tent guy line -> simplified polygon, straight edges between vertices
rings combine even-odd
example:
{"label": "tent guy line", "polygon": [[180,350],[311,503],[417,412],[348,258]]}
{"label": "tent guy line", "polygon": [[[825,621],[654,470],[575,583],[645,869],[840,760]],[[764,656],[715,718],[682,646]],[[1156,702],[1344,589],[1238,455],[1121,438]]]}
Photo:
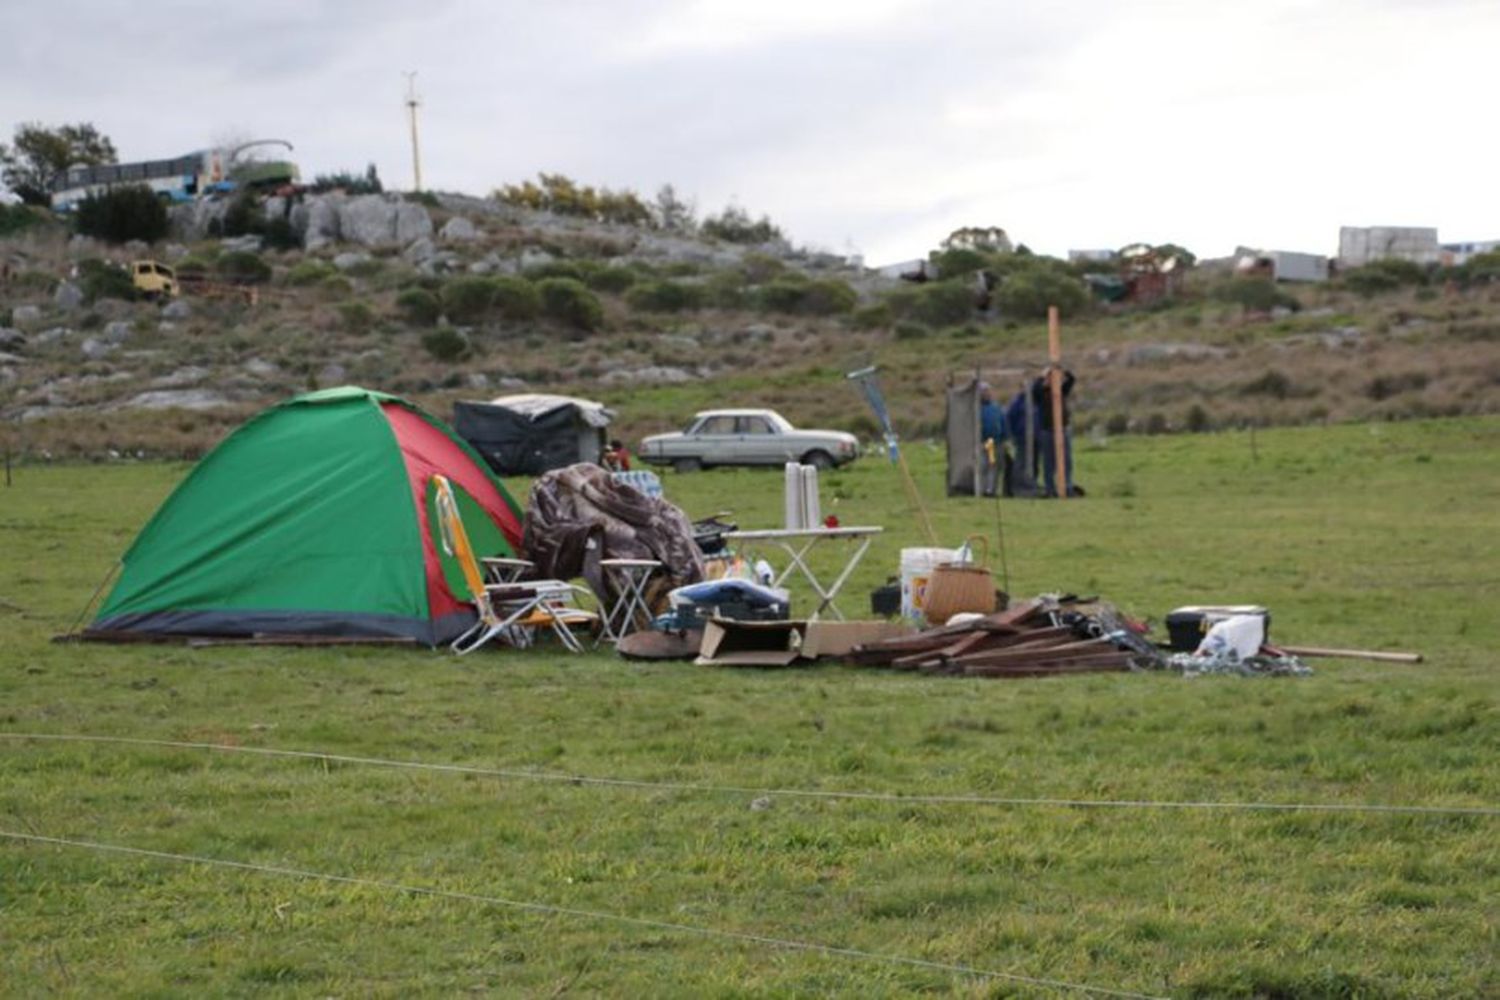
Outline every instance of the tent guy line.
{"label": "tent guy line", "polygon": [[103,744],[234,753],[277,758],[285,758],[567,784],[685,792],[939,805],[944,804],[1031,807],[1359,813],[1413,815],[1500,817],[1500,806],[1436,806],[1366,803],[1300,803],[1224,801],[1127,800],[925,794],[852,790],[847,791],[724,785],[688,782],[668,782],[575,774],[379,758],[301,750],[97,735],[0,732],[2,740]]}
{"label": "tent guy line", "polygon": [[712,928],[613,913],[374,879],[195,855],[173,853],[120,845],[0,830],[1,839],[110,853],[350,885],[414,895],[485,904],[538,913],[614,922],[655,929],[814,953],[882,962],[977,978],[1000,980],[1080,993],[1137,1000],[1165,1000],[1157,996],[981,968],[786,938]]}

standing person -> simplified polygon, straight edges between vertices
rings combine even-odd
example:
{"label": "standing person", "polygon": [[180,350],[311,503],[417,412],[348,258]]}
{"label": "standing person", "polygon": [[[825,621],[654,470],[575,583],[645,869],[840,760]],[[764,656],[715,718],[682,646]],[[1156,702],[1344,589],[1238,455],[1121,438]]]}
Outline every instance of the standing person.
{"label": "standing person", "polygon": [[979,398],[980,435],[983,453],[982,488],[985,496],[992,497],[996,495],[1006,434],[1006,425],[1003,411],[994,398],[991,388],[987,383],[980,383]]}
{"label": "standing person", "polygon": [[1038,465],[1036,411],[1031,399],[1029,383],[1023,378],[1020,382],[1018,391],[1006,408],[1005,417],[1007,431],[1014,444],[1015,458],[1009,465],[1007,470],[1005,495],[1010,496],[1035,496]]}
{"label": "standing person", "polygon": [[1031,384],[1031,397],[1038,420],[1037,444],[1043,469],[1045,496],[1058,497],[1056,478],[1056,451],[1054,435],[1060,433],[1063,437],[1065,473],[1070,495],[1082,493],[1074,487],[1071,446],[1069,397],[1075,381],[1074,373],[1064,369],[1062,384],[1062,428],[1054,428],[1049,375],[1051,366]]}

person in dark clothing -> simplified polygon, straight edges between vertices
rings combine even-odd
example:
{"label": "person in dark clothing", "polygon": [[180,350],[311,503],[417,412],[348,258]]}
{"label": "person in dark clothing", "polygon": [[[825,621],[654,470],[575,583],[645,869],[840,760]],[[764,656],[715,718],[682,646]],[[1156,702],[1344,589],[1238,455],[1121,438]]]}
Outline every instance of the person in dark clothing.
{"label": "person in dark clothing", "polygon": [[1005,480],[1007,496],[1031,496],[1035,494],[1038,467],[1036,407],[1031,400],[1028,381],[1022,379],[1018,391],[1007,406],[1005,413],[1006,428],[1014,445],[1014,459],[1008,463]]}
{"label": "person in dark clothing", "polygon": [[1038,417],[1037,446],[1042,463],[1045,495],[1051,497],[1057,497],[1055,434],[1061,433],[1064,446],[1065,481],[1069,484],[1070,495],[1080,492],[1074,488],[1071,442],[1069,398],[1076,379],[1071,371],[1064,370],[1062,382],[1062,427],[1055,429],[1050,388],[1049,372],[1033,381],[1030,394]]}
{"label": "person in dark clothing", "polygon": [[985,496],[995,496],[997,488],[1006,435],[1006,426],[1004,413],[996,401],[989,384],[980,384],[980,435],[983,456],[982,487]]}
{"label": "person in dark clothing", "polygon": [[603,466],[612,471],[629,471],[631,467],[629,452],[620,440],[616,439],[610,441],[603,455]]}

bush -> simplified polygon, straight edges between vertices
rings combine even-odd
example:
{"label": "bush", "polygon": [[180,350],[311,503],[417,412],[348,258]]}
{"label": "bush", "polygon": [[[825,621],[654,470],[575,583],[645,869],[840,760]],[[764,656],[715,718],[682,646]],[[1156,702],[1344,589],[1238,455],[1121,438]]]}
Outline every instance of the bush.
{"label": "bush", "polygon": [[493,290],[492,311],[505,319],[516,321],[522,321],[535,318],[541,312],[542,302],[537,286],[526,280],[511,276],[500,276],[487,279]]}
{"label": "bush", "polygon": [[169,225],[165,204],[144,184],[113,188],[86,196],[76,207],[75,223],[78,233],[118,244],[133,240],[154,242],[167,236]]}
{"label": "bush", "polygon": [[419,326],[434,326],[441,312],[441,304],[437,295],[430,291],[420,288],[408,288],[398,294],[395,300],[397,311],[408,324]]}
{"label": "bush", "polygon": [[1191,433],[1203,433],[1212,429],[1212,422],[1209,414],[1201,404],[1194,403],[1187,411],[1184,421],[1184,428]]}
{"label": "bush", "polygon": [[932,256],[933,262],[936,266],[941,279],[948,279],[966,277],[989,266],[989,258],[984,254],[976,250],[963,247],[940,251]]}
{"label": "bush", "polygon": [[701,226],[702,234],[736,244],[757,245],[782,239],[782,232],[764,215],[758,220],[753,220],[745,210],[736,206],[729,206],[718,215],[705,218]]}
{"label": "bush", "polygon": [[26,205],[17,205],[11,206],[0,203],[0,236],[4,236],[14,234],[39,223],[43,217]]}
{"label": "bush", "polygon": [[445,325],[423,335],[422,344],[429,355],[438,360],[448,362],[458,361],[469,355],[473,347],[467,333]]}
{"label": "bush", "polygon": [[639,311],[658,312],[677,312],[702,308],[705,298],[703,286],[667,280],[657,280],[637,284],[630,288],[625,297],[631,308]]}
{"label": "bush", "polygon": [[1005,279],[995,293],[995,302],[1001,313],[1010,318],[1046,318],[1049,306],[1056,306],[1062,316],[1075,315],[1086,308],[1091,298],[1086,284],[1060,269],[1049,267],[1033,267],[1013,272]]}
{"label": "bush", "polygon": [[584,283],[596,291],[617,294],[623,293],[637,282],[637,274],[629,267],[605,265],[587,261],[587,266],[580,265]]}
{"label": "bush", "polygon": [[491,194],[492,198],[503,203],[556,214],[631,225],[652,226],[654,221],[651,211],[636,193],[627,189],[618,191],[578,184],[566,175],[539,173],[537,182],[525,181],[518,185],[507,185]]}
{"label": "bush", "polygon": [[85,259],[78,264],[79,287],[89,303],[106,298],[129,300],[135,298],[136,292],[131,276],[122,268],[98,259]]}
{"label": "bush", "polygon": [[712,273],[702,284],[705,303],[714,307],[724,309],[740,309],[746,305],[747,293],[743,277],[738,271],[729,270]]}
{"label": "bush", "polygon": [[341,303],[338,307],[338,311],[342,325],[347,332],[354,334],[365,334],[374,328],[376,320],[375,312],[365,303],[358,301]]}
{"label": "bush", "polygon": [[886,303],[878,303],[855,310],[851,321],[857,329],[868,330],[882,329],[890,326],[893,321],[893,315],[890,306]]}
{"label": "bush", "polygon": [[322,279],[318,284],[318,290],[323,297],[330,299],[346,298],[353,293],[354,289],[351,281],[341,274],[333,273]]}
{"label": "bush", "polygon": [[1369,263],[1344,275],[1343,282],[1346,288],[1367,297],[1383,292],[1393,291],[1404,286],[1421,286],[1427,283],[1427,274],[1420,264],[1397,258],[1383,258]]}
{"label": "bush", "polygon": [[[331,265],[322,260],[302,260],[296,264],[286,273],[285,280],[286,284],[299,287],[318,284],[337,273]],[[183,271],[180,264],[177,271]]]}
{"label": "bush", "polygon": [[444,285],[441,295],[442,309],[451,320],[461,323],[471,323],[483,321],[488,315],[495,298],[495,282],[491,278],[478,276],[456,278]]}
{"label": "bush", "polygon": [[897,318],[917,321],[932,327],[940,327],[962,323],[971,318],[975,310],[974,294],[967,284],[956,282],[927,283],[912,289],[902,289],[885,297],[885,302]]}
{"label": "bush", "polygon": [[857,302],[857,294],[845,282],[829,279],[813,281],[797,278],[787,277],[776,279],[758,289],[755,297],[758,305],[762,310],[791,314],[823,316],[848,313]]}
{"label": "bush", "polygon": [[580,280],[559,277],[543,279],[537,286],[544,315],[583,331],[595,331],[603,324],[603,309],[597,297]]}
{"label": "bush", "polygon": [[216,271],[226,280],[239,283],[256,284],[269,281],[272,275],[272,268],[255,253],[247,251],[232,251],[221,255],[216,262]]}
{"label": "bush", "polygon": [[746,280],[753,284],[759,284],[767,282],[786,273],[787,265],[779,259],[765,253],[751,252],[745,254],[740,263],[740,268]]}
{"label": "bush", "polygon": [[895,324],[894,335],[897,340],[906,340],[921,339],[930,335],[931,331],[928,327],[920,323],[909,321],[900,321]]}
{"label": "bush", "polygon": [[1236,277],[1218,286],[1213,291],[1213,297],[1221,301],[1238,305],[1247,310],[1259,312],[1268,312],[1276,307],[1299,308],[1300,304],[1295,298],[1283,292],[1269,279],[1254,277]]}
{"label": "bush", "polygon": [[521,275],[528,280],[538,282],[547,278],[568,278],[577,281],[583,281],[584,277],[582,268],[578,262],[554,260],[526,268]]}

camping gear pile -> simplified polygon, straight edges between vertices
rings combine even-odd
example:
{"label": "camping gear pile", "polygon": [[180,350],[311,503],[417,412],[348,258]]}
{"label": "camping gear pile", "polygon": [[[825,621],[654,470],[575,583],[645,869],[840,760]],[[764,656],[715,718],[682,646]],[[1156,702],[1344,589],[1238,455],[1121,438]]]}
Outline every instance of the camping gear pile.
{"label": "camping gear pile", "polygon": [[1145,625],[1128,620],[1106,602],[1075,597],[1044,595],[990,614],[961,616],[959,621],[907,635],[867,643],[853,649],[848,657],[850,663],[934,674],[985,677],[1030,677],[1137,669],[1159,665],[1163,654],[1144,637]]}
{"label": "camping gear pile", "polygon": [[604,607],[613,607],[620,596],[617,582],[600,564],[607,559],[650,559],[662,563],[662,570],[654,577],[646,598],[653,611],[660,610],[666,591],[703,579],[704,567],[691,524],[680,509],[659,497],[651,497],[613,478],[608,471],[597,465],[578,464],[544,474],[532,486],[524,522],[523,547],[541,577],[569,580],[582,576]]}

